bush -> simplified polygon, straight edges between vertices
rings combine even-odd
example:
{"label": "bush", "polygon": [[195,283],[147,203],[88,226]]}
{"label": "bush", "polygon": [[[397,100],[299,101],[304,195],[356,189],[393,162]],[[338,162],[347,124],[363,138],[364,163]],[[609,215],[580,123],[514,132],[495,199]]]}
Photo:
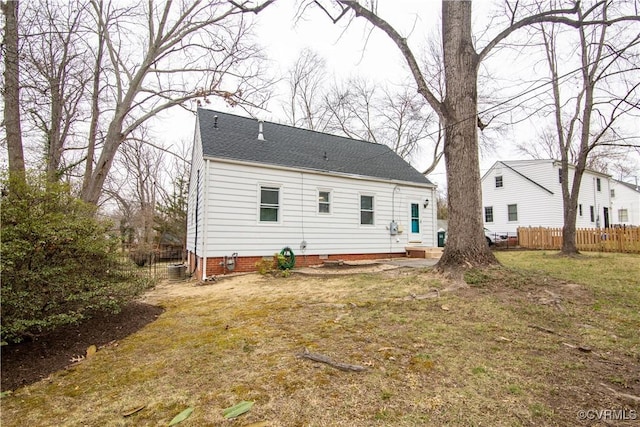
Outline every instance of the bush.
{"label": "bush", "polygon": [[95,218],[93,207],[72,196],[69,187],[65,185],[48,183],[43,177],[29,179],[31,184],[24,186],[12,182],[9,187],[7,179],[2,180],[3,187],[12,189],[2,197],[0,238],[2,243],[0,256],[2,260],[1,269],[2,285],[0,294],[1,322],[0,334],[3,341],[19,341],[26,336],[32,336],[60,325],[76,322],[96,311],[119,311],[120,307],[144,289],[148,283],[138,278],[128,278],[122,273],[116,251],[118,240],[109,236],[110,224]]}

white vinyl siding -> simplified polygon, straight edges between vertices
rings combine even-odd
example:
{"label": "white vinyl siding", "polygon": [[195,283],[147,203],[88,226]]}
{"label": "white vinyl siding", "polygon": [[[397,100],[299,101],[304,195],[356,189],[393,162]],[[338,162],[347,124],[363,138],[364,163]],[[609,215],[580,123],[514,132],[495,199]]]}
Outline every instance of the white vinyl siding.
{"label": "white vinyl siding", "polygon": [[[428,199],[435,200],[435,191],[433,187],[342,177],[326,174],[290,170],[211,160],[209,171],[209,191],[207,199],[207,257],[230,255],[236,251],[240,256],[269,256],[287,246],[296,252],[303,240],[307,242],[305,254],[393,253],[404,252],[410,229],[409,205],[412,201]],[[279,186],[279,223],[264,223],[259,221],[260,186]],[[421,211],[422,226],[420,232],[423,245],[435,246],[435,210],[431,205]],[[374,195],[374,225],[360,226],[360,195]],[[319,207],[319,190],[324,191],[330,189],[330,214],[317,214]],[[388,225],[393,220],[391,212],[395,212],[396,220],[406,231],[390,240]],[[392,197],[396,184],[400,190]]]}
{"label": "white vinyl siding", "polygon": [[[545,227],[562,228],[564,221],[563,217],[562,186],[560,182],[560,165],[551,160],[521,160],[495,164],[482,176],[482,190],[483,206],[493,206],[493,222],[488,228],[495,232],[515,233],[518,227]],[[599,217],[603,227],[603,208],[611,206],[609,179],[602,175],[586,170],[581,183],[578,205],[583,205],[583,217],[578,213],[576,226],[579,228],[595,227]],[[507,205],[517,205],[517,221],[510,221]],[[495,176],[502,176],[503,188],[495,188]],[[570,167],[567,179],[570,189],[572,185],[574,169]],[[590,221],[588,206],[595,206],[594,215],[594,223]],[[597,192],[597,178],[601,178],[601,192]],[[620,187],[616,187],[616,194],[618,194]],[[616,211],[611,209],[611,213]]]}

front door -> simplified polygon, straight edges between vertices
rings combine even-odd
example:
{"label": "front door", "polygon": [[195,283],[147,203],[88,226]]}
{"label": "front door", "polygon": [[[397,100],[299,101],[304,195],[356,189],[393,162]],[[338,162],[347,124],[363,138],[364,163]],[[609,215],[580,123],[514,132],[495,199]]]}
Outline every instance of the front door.
{"label": "front door", "polygon": [[410,233],[409,238],[410,242],[422,242],[421,236],[421,232],[420,228],[421,226],[420,213],[419,203],[411,203],[410,218]]}

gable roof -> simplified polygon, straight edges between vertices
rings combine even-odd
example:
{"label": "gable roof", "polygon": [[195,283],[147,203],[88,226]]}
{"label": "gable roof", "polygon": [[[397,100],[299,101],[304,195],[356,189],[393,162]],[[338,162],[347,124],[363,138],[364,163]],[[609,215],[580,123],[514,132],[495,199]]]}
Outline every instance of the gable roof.
{"label": "gable roof", "polygon": [[623,181],[617,180],[614,179],[615,182],[623,185],[636,192],[640,193],[640,187],[638,184],[634,184]]}
{"label": "gable roof", "polygon": [[[489,171],[493,170],[499,163],[504,166],[516,174],[552,195],[555,193],[539,183],[517,170],[515,169],[522,164],[520,161],[496,161],[492,167],[483,175],[482,180],[488,175]],[[541,160],[533,160],[538,162]],[[543,160],[548,162],[551,160]]]}
{"label": "gable roof", "polygon": [[433,185],[428,179],[385,145],[372,143],[270,122],[263,122],[263,130],[264,140],[258,139],[259,122],[255,119],[204,109],[198,109],[198,119],[204,157],[243,161],[301,169],[365,176],[387,180],[395,180],[429,185]]}

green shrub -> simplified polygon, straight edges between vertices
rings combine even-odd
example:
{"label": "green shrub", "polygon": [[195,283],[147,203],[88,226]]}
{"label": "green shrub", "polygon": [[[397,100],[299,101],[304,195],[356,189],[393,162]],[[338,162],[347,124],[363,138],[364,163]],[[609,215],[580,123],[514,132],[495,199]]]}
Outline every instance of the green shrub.
{"label": "green shrub", "polygon": [[117,240],[109,236],[110,224],[95,218],[93,207],[72,196],[68,185],[48,183],[43,177],[30,177],[27,187],[12,182],[9,187],[7,179],[2,180],[3,188],[11,188],[1,199],[1,269],[2,285],[0,294],[1,312],[1,337],[3,341],[18,341],[26,336],[35,335],[60,325],[76,322],[96,311],[118,311],[120,307],[144,289],[149,284],[138,278],[128,278],[121,269],[117,253]]}

